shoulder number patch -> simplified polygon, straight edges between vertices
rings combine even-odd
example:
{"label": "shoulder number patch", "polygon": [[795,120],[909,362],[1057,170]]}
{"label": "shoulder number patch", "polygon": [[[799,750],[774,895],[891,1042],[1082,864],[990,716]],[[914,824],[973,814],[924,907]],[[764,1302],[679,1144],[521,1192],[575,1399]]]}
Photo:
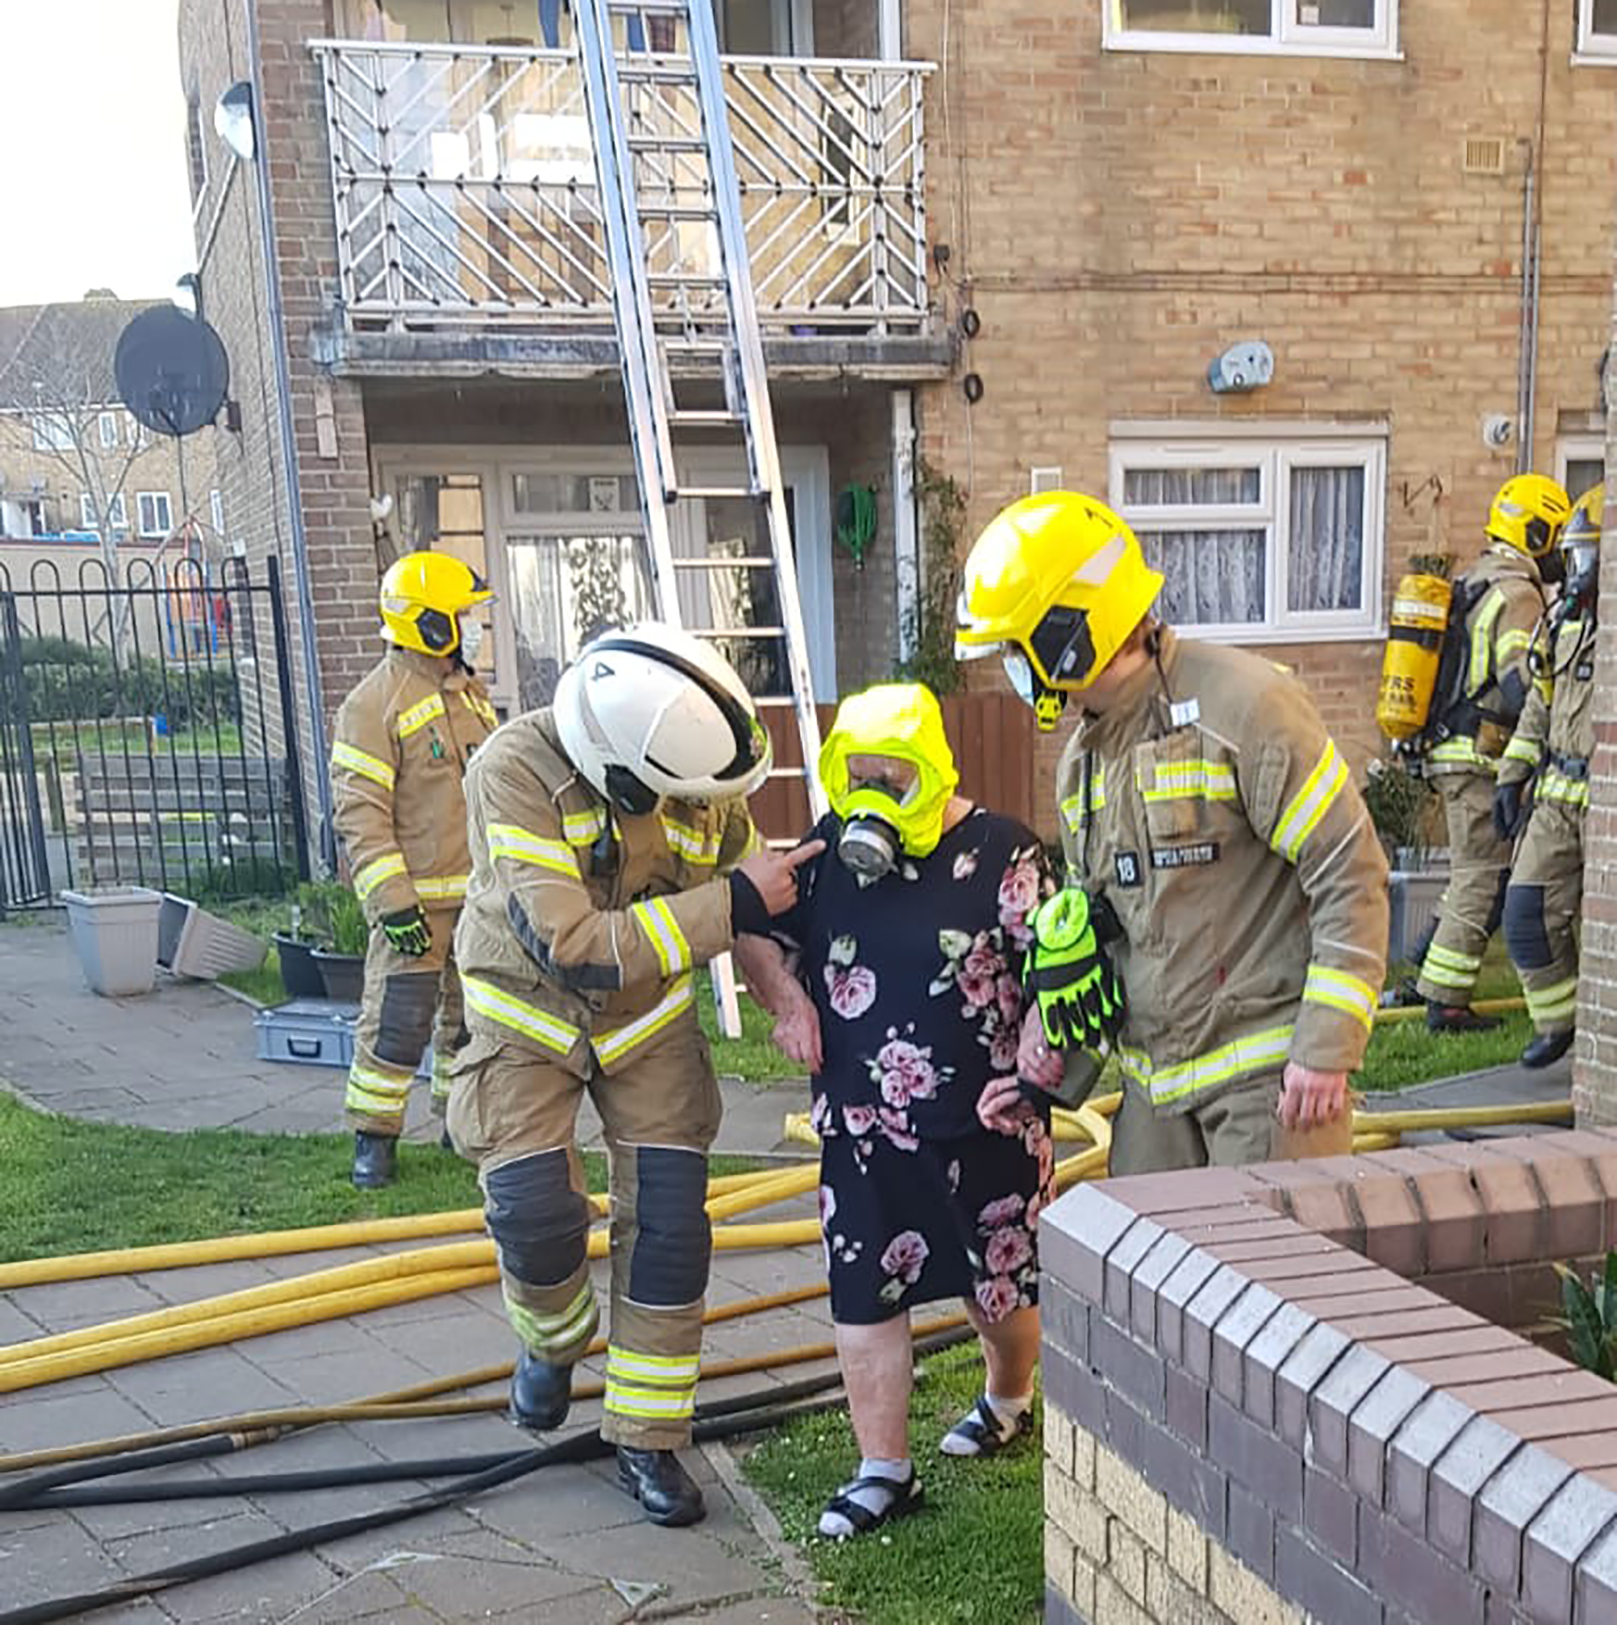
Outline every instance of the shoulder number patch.
{"label": "shoulder number patch", "polygon": [[1142,872],[1138,853],[1131,851],[1121,851],[1116,854],[1114,861],[1117,883],[1122,887],[1139,887],[1142,883]]}

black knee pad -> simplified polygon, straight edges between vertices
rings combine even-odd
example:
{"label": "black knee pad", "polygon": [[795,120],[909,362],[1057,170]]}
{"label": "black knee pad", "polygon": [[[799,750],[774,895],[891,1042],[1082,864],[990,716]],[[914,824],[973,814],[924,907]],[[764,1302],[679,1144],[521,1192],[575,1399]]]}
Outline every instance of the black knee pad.
{"label": "black knee pad", "polygon": [[707,1162],[703,1153],[676,1148],[640,1147],[637,1151],[636,1232],[630,1265],[629,1296],[636,1304],[664,1308],[683,1307],[701,1298],[706,1288],[711,1251],[711,1228],[705,1210]]}
{"label": "black knee pad", "polygon": [[586,1198],[572,1188],[566,1152],[554,1150],[523,1157],[500,1166],[484,1176],[485,1210],[489,1228],[500,1250],[502,1265],[518,1279],[533,1286],[552,1286],[567,1280],[586,1259],[589,1207]]}
{"label": "black knee pad", "polygon": [[418,1064],[429,1040],[439,988],[439,974],[433,971],[396,972],[385,978],[376,1040],[373,1046],[377,1059],[391,1065],[413,1067]]}
{"label": "black knee pad", "polygon": [[1500,928],[1510,882],[1510,871],[1506,869],[1501,871],[1495,897],[1488,914],[1486,930],[1490,936]]}
{"label": "black knee pad", "polygon": [[1536,884],[1511,884],[1507,890],[1503,913],[1504,936],[1511,960],[1517,969],[1528,971],[1546,968],[1552,964],[1554,957],[1549,943],[1544,916],[1544,887]]}

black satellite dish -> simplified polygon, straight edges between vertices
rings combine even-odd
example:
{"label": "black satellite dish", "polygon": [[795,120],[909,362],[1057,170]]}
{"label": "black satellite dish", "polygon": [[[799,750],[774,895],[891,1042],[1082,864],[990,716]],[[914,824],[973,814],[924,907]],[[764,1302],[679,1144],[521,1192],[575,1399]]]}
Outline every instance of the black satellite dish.
{"label": "black satellite dish", "polygon": [[157,433],[181,438],[214,421],[224,401],[229,383],[229,360],[217,332],[205,321],[173,306],[154,306],[130,321],[119,338],[114,359],[115,376],[121,400],[141,424]]}

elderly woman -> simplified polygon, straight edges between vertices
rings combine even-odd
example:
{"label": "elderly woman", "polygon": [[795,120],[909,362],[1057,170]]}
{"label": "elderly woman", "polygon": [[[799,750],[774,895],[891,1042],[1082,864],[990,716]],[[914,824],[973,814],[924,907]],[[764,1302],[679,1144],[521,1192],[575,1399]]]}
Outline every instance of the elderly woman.
{"label": "elderly woman", "polygon": [[1052,1152],[1046,1112],[1021,1104],[1015,1075],[1023,1006],[1020,974],[1028,913],[1053,887],[1040,841],[1022,825],[963,800],[937,700],[920,685],[883,685],[844,701],[820,757],[820,773],[833,810],[814,830],[828,850],[799,871],[800,903],[776,921],[778,940],[744,939],[737,951],[752,991],[776,1017],[775,1042],[812,1071],[813,1122],[822,1141],[820,1204],[837,1346],[863,1463],[825,1508],[819,1530],[833,1538],[865,1533],[919,1506],[922,1492],[910,1459],[907,1426],[912,1367],[908,1312],[916,1305],[959,1296],[981,1340],[987,1371],[986,1393],[941,1441],[944,1452],[970,1457],[995,1452],[1027,1430],[1038,1341],[1036,1219],[1050,1191]]}

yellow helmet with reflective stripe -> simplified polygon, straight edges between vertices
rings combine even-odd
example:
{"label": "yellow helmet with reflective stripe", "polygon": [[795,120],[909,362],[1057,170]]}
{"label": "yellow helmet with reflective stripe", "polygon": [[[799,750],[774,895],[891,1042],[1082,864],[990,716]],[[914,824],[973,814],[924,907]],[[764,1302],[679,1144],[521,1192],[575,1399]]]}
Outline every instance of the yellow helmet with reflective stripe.
{"label": "yellow helmet with reflective stripe", "polygon": [[[927,687],[911,683],[880,684],[842,701],[819,756],[819,775],[833,810],[845,825],[869,817],[893,828],[906,854],[923,857],[938,846],[945,810],[960,781],[937,699]],[[874,783],[853,777],[849,759],[860,756],[892,757],[915,768],[914,781],[901,797]]]}
{"label": "yellow helmet with reflective stripe", "polygon": [[1544,558],[1555,546],[1562,528],[1569,516],[1571,504],[1565,489],[1553,479],[1536,473],[1515,475],[1501,486],[1492,503],[1485,533],[1534,559]]}
{"label": "yellow helmet with reflective stripe", "polygon": [[453,655],[460,647],[461,634],[458,616],[464,611],[489,601],[493,595],[486,582],[462,561],[447,553],[418,551],[404,555],[389,567],[381,583],[379,604],[384,638],[398,647],[435,656]]}
{"label": "yellow helmet with reflective stripe", "polygon": [[1096,498],[1059,490],[1022,499],[1002,511],[982,532],[965,563],[956,634],[956,657],[967,659],[998,651],[1004,656],[1013,685],[1035,711],[1041,729],[1053,728],[1069,692],[1083,691],[1103,671],[1152,607],[1165,579],[1147,566],[1135,535],[1123,519]]}
{"label": "yellow helmet with reflective stripe", "polygon": [[1568,599],[1582,603],[1591,599],[1598,581],[1599,557],[1603,531],[1604,483],[1591,488],[1578,498],[1561,533],[1558,548],[1565,561],[1565,592]]}

